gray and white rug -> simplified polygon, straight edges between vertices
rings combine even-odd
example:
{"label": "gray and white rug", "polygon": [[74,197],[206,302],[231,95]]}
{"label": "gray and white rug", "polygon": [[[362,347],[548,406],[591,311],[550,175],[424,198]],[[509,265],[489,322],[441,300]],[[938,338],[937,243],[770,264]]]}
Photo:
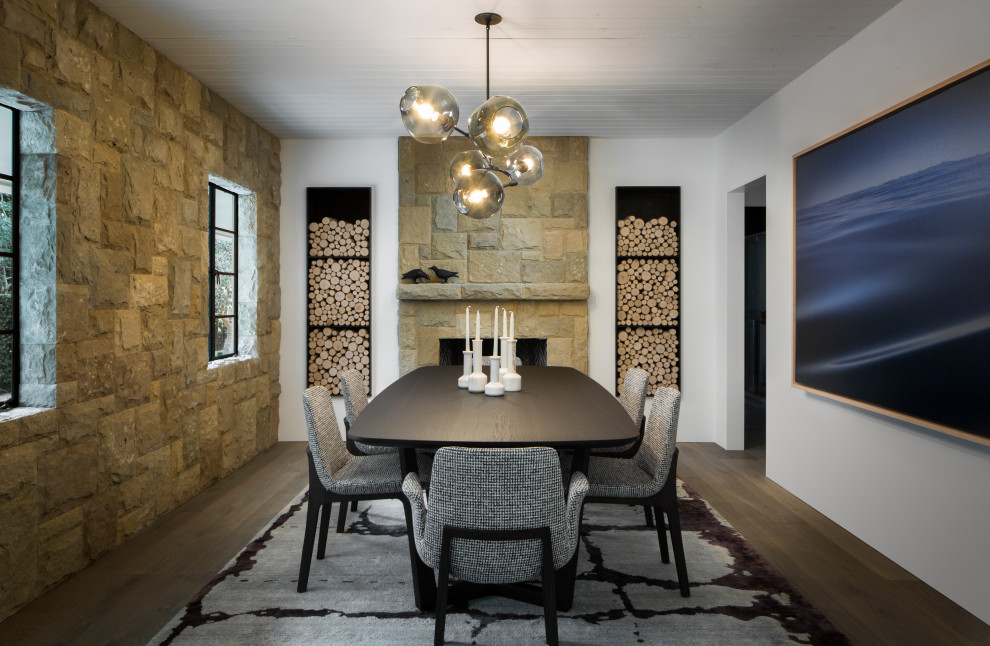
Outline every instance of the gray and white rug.
{"label": "gray and white rug", "polygon": [[[680,597],[673,563],[662,565],[655,530],[646,527],[641,508],[616,505],[586,505],[573,609],[558,614],[561,644],[621,646],[627,644],[750,646],[805,644],[820,646],[846,646],[850,642],[757,555],[750,545],[704,501],[684,486],[680,487],[683,536],[692,597]],[[150,642],[157,645],[274,644],[285,646],[300,644],[432,644],[435,615],[415,609],[402,505],[397,501],[362,502],[357,513],[351,511],[347,533],[329,535],[326,560],[313,561],[307,593],[295,592],[305,519],[304,496],[299,496]],[[543,608],[492,596],[449,608],[446,631],[447,643],[521,646],[544,644]]]}

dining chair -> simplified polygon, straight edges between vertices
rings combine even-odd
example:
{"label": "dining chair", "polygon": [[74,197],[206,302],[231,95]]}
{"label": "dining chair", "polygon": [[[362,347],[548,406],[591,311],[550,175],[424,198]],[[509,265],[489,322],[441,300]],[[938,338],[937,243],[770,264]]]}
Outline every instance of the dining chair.
{"label": "dining chair", "polygon": [[325,555],[330,513],[334,501],[344,508],[349,501],[383,499],[402,499],[402,486],[400,462],[397,453],[354,457],[348,452],[341,437],[330,393],[322,386],[307,388],[302,397],[308,434],[309,496],[304,539],[297,591],[306,592],[310,567],[318,522],[322,511],[317,559],[323,559]]}
{"label": "dining chair", "polygon": [[[345,445],[350,453],[357,456],[374,455],[399,452],[397,448],[393,447],[370,445],[351,440],[347,433],[356,419],[369,403],[362,373],[357,370],[351,369],[340,374],[340,387],[344,398],[345,408],[344,424],[345,428]],[[343,533],[346,524],[347,506],[341,505],[338,512],[337,526],[336,533]],[[358,500],[352,500],[351,505],[351,511],[356,511]]]}
{"label": "dining chair", "polygon": [[520,598],[519,588],[510,588],[508,584],[542,579],[542,590],[527,585],[520,590],[531,595],[541,592],[544,610],[546,641],[553,646],[558,644],[556,609],[556,571],[568,564],[577,548],[582,503],[589,487],[585,475],[579,472],[572,475],[565,500],[558,456],[553,449],[546,447],[495,449],[447,447],[438,449],[434,460],[427,506],[420,480],[410,472],[403,482],[403,492],[410,501],[416,549],[424,563],[438,571],[435,633],[434,644],[443,644],[450,576],[469,583],[485,585],[479,592]]}
{"label": "dining chair", "polygon": [[649,382],[649,376],[646,371],[638,368],[632,368],[627,370],[623,378],[622,389],[619,396],[619,401],[639,431],[639,438],[629,443],[614,447],[604,447],[595,450],[591,455],[604,455],[610,457],[632,457],[636,452],[642,440],[644,432],[644,413],[647,389]]}
{"label": "dining chair", "polygon": [[656,392],[642,442],[635,456],[630,459],[607,457],[592,457],[589,462],[588,474],[589,490],[586,503],[608,503],[642,505],[654,510],[662,563],[670,563],[664,520],[666,514],[681,596],[689,597],[690,593],[681,535],[676,484],[676,469],[678,453],[676,439],[680,401],[680,391],[664,387]]}

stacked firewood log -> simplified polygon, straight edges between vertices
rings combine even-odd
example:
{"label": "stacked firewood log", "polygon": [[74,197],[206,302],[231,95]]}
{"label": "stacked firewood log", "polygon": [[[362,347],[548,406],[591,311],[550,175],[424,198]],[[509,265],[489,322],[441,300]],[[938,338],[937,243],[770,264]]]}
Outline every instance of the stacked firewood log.
{"label": "stacked firewood log", "polygon": [[318,259],[311,261],[309,271],[309,325],[334,325],[345,326],[368,325],[370,321],[370,298],[369,294],[370,262],[363,260]]}
{"label": "stacked firewood log", "polygon": [[679,366],[678,337],[676,329],[652,329],[641,327],[621,329],[617,336],[618,371],[620,386],[627,370],[633,368],[641,368],[649,374],[648,394],[653,394],[660,386],[678,387]]}
{"label": "stacked firewood log", "polygon": [[364,376],[366,390],[370,388],[370,333],[364,329],[346,329],[320,328],[309,331],[308,347],[309,349],[308,382],[310,386],[323,385],[333,394],[341,394],[338,376],[348,369],[358,369]]}
{"label": "stacked firewood log", "polygon": [[677,269],[677,261],[671,258],[655,259],[632,258],[620,261],[617,267],[617,319],[620,324],[661,325],[676,325],[679,315],[679,307]]}
{"label": "stacked firewood log", "polygon": [[328,217],[324,217],[320,222],[313,222],[309,224],[309,256],[364,257],[369,256],[369,241],[370,223],[368,219],[361,219],[354,222],[343,221]]}
{"label": "stacked firewood log", "polygon": [[669,221],[667,217],[645,220],[630,215],[618,221],[619,233],[617,240],[617,254],[621,256],[678,256],[679,244],[676,229],[677,221]]}

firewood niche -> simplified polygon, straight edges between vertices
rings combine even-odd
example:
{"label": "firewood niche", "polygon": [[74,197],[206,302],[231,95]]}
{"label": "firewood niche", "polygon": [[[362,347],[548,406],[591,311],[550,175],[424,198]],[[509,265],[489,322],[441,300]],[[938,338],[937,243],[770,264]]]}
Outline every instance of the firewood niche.
{"label": "firewood niche", "polygon": [[632,368],[641,368],[649,374],[648,394],[653,395],[660,386],[679,388],[679,371],[680,260],[679,251],[680,187],[616,187],[616,348],[617,392],[621,391],[626,372]]}
{"label": "firewood niche", "polygon": [[363,373],[366,388],[370,388],[371,368],[371,254],[371,188],[309,187],[307,191],[308,363],[307,386],[324,386],[334,395],[340,395],[340,375],[349,368]]}

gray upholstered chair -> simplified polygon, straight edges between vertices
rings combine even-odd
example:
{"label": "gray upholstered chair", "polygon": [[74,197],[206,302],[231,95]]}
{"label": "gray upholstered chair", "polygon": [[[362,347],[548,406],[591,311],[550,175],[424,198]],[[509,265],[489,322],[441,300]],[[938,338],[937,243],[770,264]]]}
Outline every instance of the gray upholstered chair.
{"label": "gray upholstered chair", "polygon": [[676,482],[677,447],[676,438],[681,393],[671,388],[660,388],[656,393],[641,445],[633,458],[594,457],[590,458],[588,471],[589,491],[586,503],[610,503],[644,505],[654,510],[662,563],[670,563],[664,524],[664,513],[668,520],[679,586],[682,596],[690,596],[680,528]]}
{"label": "gray upholstered chair", "polygon": [[647,388],[649,383],[649,376],[647,372],[638,368],[632,368],[627,371],[623,379],[622,388],[619,397],[620,402],[640,432],[639,438],[629,443],[615,447],[608,447],[596,449],[592,455],[604,455],[610,457],[632,457],[641,443],[644,431],[644,412]]}
{"label": "gray upholstered chair", "polygon": [[[397,448],[393,447],[370,445],[353,441],[347,436],[347,432],[360,414],[368,404],[368,399],[363,376],[361,372],[352,369],[344,372],[340,375],[340,386],[345,405],[345,445],[350,453],[357,456],[374,455],[399,452]],[[338,512],[337,533],[343,532],[346,523],[347,505],[341,505]],[[351,510],[356,512],[358,500],[352,500],[351,505]]]}
{"label": "gray upholstered chair", "polygon": [[548,447],[497,449],[448,447],[437,450],[433,464],[428,509],[418,477],[410,472],[403,482],[403,491],[411,503],[415,543],[421,559],[429,566],[438,570],[435,645],[443,644],[449,577],[482,585],[481,594],[493,594],[492,586],[503,586],[494,592],[518,598],[505,584],[521,582],[542,578],[542,600],[544,605],[546,638],[551,645],[558,644],[554,571],[567,565],[577,548],[582,503],[588,487],[584,473],[573,473],[565,500],[558,454]]}
{"label": "gray upholstered chair", "polygon": [[357,457],[348,452],[341,437],[330,393],[324,387],[310,387],[304,392],[303,401],[309,444],[307,452],[309,457],[309,497],[304,541],[297,589],[300,593],[306,591],[318,520],[323,512],[317,558],[324,558],[332,502],[337,502],[345,509],[348,501],[393,498],[402,499],[401,467],[397,453]]}

